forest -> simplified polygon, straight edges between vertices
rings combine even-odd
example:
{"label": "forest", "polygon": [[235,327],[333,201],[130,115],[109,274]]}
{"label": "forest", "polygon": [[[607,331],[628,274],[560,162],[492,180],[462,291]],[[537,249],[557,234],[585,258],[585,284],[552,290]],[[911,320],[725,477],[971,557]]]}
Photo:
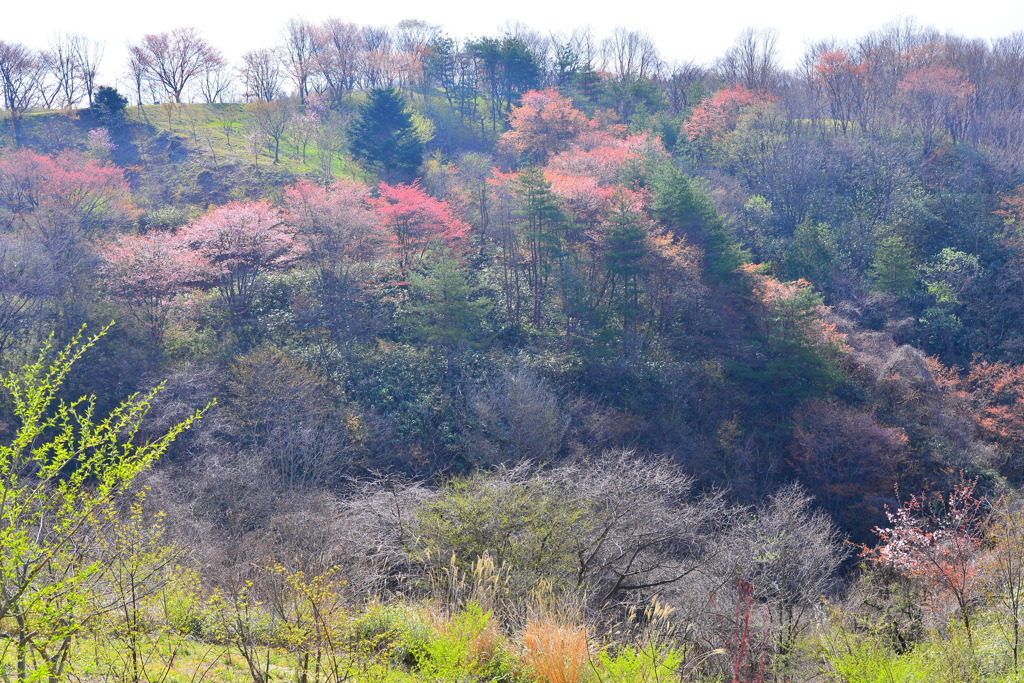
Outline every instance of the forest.
{"label": "forest", "polygon": [[943,33],[903,19],[848,43],[818,42],[792,70],[781,67],[776,32],[749,28],[712,64],[668,62],[645,32],[547,34],[523,25],[469,40],[417,19],[383,27],[292,19],[280,39],[231,63],[192,26],[131,38],[126,64],[106,64],[103,45],[74,33],[35,47],[0,38],[0,681],[7,681],[651,683],[1023,681],[1024,587],[1024,32],[989,41]]}

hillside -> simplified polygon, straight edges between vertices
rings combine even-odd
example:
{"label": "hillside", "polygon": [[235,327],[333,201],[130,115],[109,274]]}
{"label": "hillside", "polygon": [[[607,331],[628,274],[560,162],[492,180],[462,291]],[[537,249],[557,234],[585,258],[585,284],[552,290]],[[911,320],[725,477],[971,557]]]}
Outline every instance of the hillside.
{"label": "hillside", "polygon": [[[152,73],[133,98],[99,87],[87,108],[11,107],[0,122],[0,361],[9,379],[1,411],[3,494],[0,498],[0,572],[13,590],[0,601],[0,673],[13,678],[115,675],[130,680],[232,679],[573,681],[734,680],[1016,680],[1020,592],[1024,330],[1019,305],[1024,181],[1016,122],[1024,115],[1024,77],[1013,41],[988,44],[898,25],[849,45],[816,46],[801,73],[778,69],[756,31],[713,68],[656,69],[588,58],[580,44],[536,44],[512,35],[458,43],[438,32],[381,56],[368,48],[344,75],[340,52],[285,87],[244,71],[249,103],[142,103],[202,96],[205,86],[176,91]],[[341,50],[341,39],[318,43],[321,56]]]}

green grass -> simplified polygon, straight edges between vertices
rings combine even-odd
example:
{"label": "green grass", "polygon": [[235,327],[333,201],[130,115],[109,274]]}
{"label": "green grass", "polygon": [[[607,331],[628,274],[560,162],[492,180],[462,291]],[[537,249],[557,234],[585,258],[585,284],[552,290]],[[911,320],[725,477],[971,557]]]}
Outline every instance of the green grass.
{"label": "green grass", "polygon": [[[156,135],[165,133],[182,138],[191,151],[207,156],[216,165],[239,164],[274,170],[300,177],[319,177],[321,173],[321,160],[315,142],[309,141],[304,159],[299,145],[287,132],[282,140],[278,164],[273,164],[273,147],[264,147],[257,158],[249,149],[245,135],[254,128],[250,105],[234,103],[230,104],[161,104],[127,108],[128,121],[141,122],[152,127]],[[363,174],[344,152],[339,151],[334,155],[332,170],[335,178],[361,178]],[[335,134],[340,136],[340,129]]]}

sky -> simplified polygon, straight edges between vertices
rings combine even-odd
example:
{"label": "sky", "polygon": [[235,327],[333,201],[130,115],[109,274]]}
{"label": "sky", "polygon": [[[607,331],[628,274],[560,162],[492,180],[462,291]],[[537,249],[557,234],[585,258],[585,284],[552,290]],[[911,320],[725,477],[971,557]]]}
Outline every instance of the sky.
{"label": "sky", "polygon": [[914,17],[918,24],[973,38],[993,39],[1024,30],[1024,3],[1019,0],[976,0],[966,3],[943,0],[866,0],[827,3],[820,0],[734,0],[730,2],[683,3],[675,0],[581,3],[552,0],[520,0],[511,3],[404,0],[368,1],[347,3],[299,0],[259,5],[218,0],[177,0],[141,3],[124,0],[48,0],[36,3],[23,0],[0,0],[0,40],[43,48],[56,33],[77,32],[106,45],[99,82],[116,85],[123,77],[126,43],[138,41],[143,34],[167,31],[178,26],[194,26],[235,64],[245,51],[280,43],[284,24],[298,16],[316,23],[330,16],[358,24],[392,25],[403,19],[419,19],[442,26],[451,36],[468,37],[500,34],[503,26],[517,21],[544,32],[562,32],[589,26],[599,38],[618,27],[649,32],[666,60],[708,64],[721,55],[745,28],[772,28],[779,32],[778,46],[783,66],[793,68],[809,44],[825,39],[851,40],[892,22]]}

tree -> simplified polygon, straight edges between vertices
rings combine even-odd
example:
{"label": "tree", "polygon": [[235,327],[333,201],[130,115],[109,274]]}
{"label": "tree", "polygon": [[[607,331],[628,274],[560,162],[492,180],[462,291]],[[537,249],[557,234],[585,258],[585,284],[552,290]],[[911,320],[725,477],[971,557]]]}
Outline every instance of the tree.
{"label": "tree", "polygon": [[3,95],[3,107],[9,112],[14,140],[16,146],[20,144],[21,130],[21,120],[33,101],[39,84],[41,66],[37,55],[24,45],[0,41],[0,91]]}
{"label": "tree", "polygon": [[884,237],[879,241],[869,273],[876,287],[879,291],[899,297],[909,295],[917,285],[916,263],[913,253],[901,236],[892,234]]}
{"label": "tree", "polygon": [[461,259],[450,251],[442,248],[434,259],[421,272],[410,275],[410,323],[412,328],[429,343],[439,346],[444,350],[449,381],[453,380],[456,355],[479,339],[482,333],[484,321],[491,308],[489,301],[482,296],[480,287],[471,282]]}
{"label": "tree", "polygon": [[639,350],[638,318],[644,313],[641,301],[642,284],[646,262],[647,239],[652,227],[651,222],[643,213],[639,196],[626,190],[620,190],[613,200],[613,205],[606,220],[602,236],[604,261],[608,277],[604,287],[610,302],[622,323],[622,351],[625,358],[633,358]]}
{"label": "tree", "polygon": [[387,238],[367,186],[353,181],[339,181],[327,186],[320,186],[304,179],[285,189],[284,202],[289,224],[294,226],[307,249],[307,258],[314,264],[323,289],[338,287],[345,291],[350,283],[352,267],[357,263],[372,261],[383,253]]}
{"label": "tree", "polygon": [[362,319],[357,315],[366,296],[361,284],[370,274],[373,263],[388,252],[389,240],[378,214],[373,210],[369,187],[353,181],[339,181],[325,187],[303,180],[285,189],[284,204],[289,224],[295,227],[316,277],[317,290],[329,320],[330,328],[340,339],[344,333],[357,330]]}
{"label": "tree", "polygon": [[773,102],[778,98],[737,84],[730,88],[722,90],[700,102],[683,126],[689,140],[704,149],[713,141],[718,140],[735,125],[744,111],[752,107]]}
{"label": "tree", "polygon": [[177,236],[181,243],[198,252],[210,265],[209,274],[228,313],[232,326],[237,328],[243,317],[249,310],[256,296],[260,279],[264,274],[287,267],[301,255],[302,250],[294,239],[293,230],[283,225],[281,213],[266,202],[233,202],[214,210],[181,229]]}
{"label": "tree", "polygon": [[507,35],[500,39],[486,37],[470,43],[466,47],[467,53],[475,59],[482,80],[488,83],[490,90],[490,103],[492,130],[497,132],[499,120],[510,111],[517,97],[523,93],[539,87],[542,73],[539,62],[526,43],[519,37]]}
{"label": "tree", "polygon": [[382,183],[379,189],[379,196],[371,202],[385,229],[391,232],[399,263],[399,270],[404,277],[412,266],[423,261],[429,249],[437,243],[450,249],[461,247],[465,241],[470,226],[454,215],[447,203],[432,197],[423,190],[417,182],[410,185],[390,185]]}
{"label": "tree", "polygon": [[563,150],[590,126],[590,122],[584,113],[573,107],[572,99],[563,97],[553,88],[540,91],[531,91],[524,94],[520,106],[514,107],[509,115],[509,130],[500,138],[500,144],[516,152],[526,163],[542,163],[550,156]]}
{"label": "tree", "polygon": [[733,46],[729,48],[717,65],[718,70],[726,83],[739,85],[749,90],[763,92],[770,92],[779,80],[778,49],[777,51],[778,32],[772,29],[761,29],[747,28],[737,38]]}
{"label": "tree", "polygon": [[137,215],[123,171],[115,166],[96,162],[79,153],[65,152],[52,157],[39,155],[26,149],[0,157],[0,224],[39,245],[46,254],[63,316],[82,303],[79,288],[85,284],[95,265],[95,257],[90,243],[106,230],[127,225]]}
{"label": "tree", "polygon": [[[866,98],[868,64],[862,62],[858,64],[853,63],[845,52],[838,50],[825,50],[819,56],[812,69],[812,81],[822,89],[828,101],[833,126],[845,134],[851,122],[858,118]],[[866,123],[861,119],[862,126]]]}
{"label": "tree", "polygon": [[125,111],[129,101],[115,89],[108,86],[100,86],[94,97],[87,111],[96,122],[109,128],[119,128],[125,124]]}
{"label": "tree", "polygon": [[1000,620],[999,626],[1010,646],[1015,672],[1019,667],[1024,626],[1024,517],[1021,513],[1019,500],[1002,498],[995,507],[988,540],[995,542],[991,567],[996,603],[1009,620],[1008,630]]}
{"label": "tree", "polygon": [[7,644],[0,654],[9,662],[5,649],[12,646],[18,681],[38,680],[44,675],[56,681],[69,661],[72,640],[102,607],[88,604],[89,588],[101,577],[102,561],[90,544],[89,529],[92,519],[123,496],[134,480],[165,452],[175,438],[202,416],[200,410],[152,442],[140,443],[135,439],[141,423],[160,387],[144,395],[132,395],[103,418],[95,416],[96,397],[84,397],[70,402],[60,397],[61,387],[75,363],[98,341],[105,331],[84,340],[80,332],[56,355],[48,345],[33,363],[2,378],[19,424],[10,443],[0,447],[0,621],[8,632]]}
{"label": "tree", "polygon": [[423,160],[423,146],[417,134],[403,98],[397,91],[391,88],[374,88],[368,92],[366,101],[360,106],[358,114],[349,129],[350,148],[354,157],[389,182],[413,180]]}
{"label": "tree", "polygon": [[220,52],[199,35],[198,30],[192,27],[178,27],[168,33],[146,34],[140,44],[131,46],[133,59],[138,61],[142,76],[162,88],[175,103],[181,103],[184,92],[189,83],[222,66],[224,61]]}
{"label": "tree", "polygon": [[289,129],[289,124],[294,111],[291,100],[278,98],[271,101],[260,100],[248,105],[257,131],[266,139],[273,142],[274,158],[274,164],[279,163],[280,148],[282,140]]}
{"label": "tree", "polygon": [[248,101],[269,102],[276,99],[279,95],[282,78],[281,69],[281,56],[278,50],[263,48],[258,50],[246,52],[242,55],[243,64],[241,71],[245,91],[242,96]]}
{"label": "tree", "polygon": [[126,235],[99,248],[105,285],[112,295],[127,306],[133,317],[148,328],[154,342],[158,347],[162,344],[171,302],[177,296],[202,283],[210,267],[199,253],[183,248],[177,236],[169,233],[156,233],[148,235]]}
{"label": "tree", "polygon": [[[552,260],[558,257],[562,250],[561,229],[565,226],[567,219],[542,171],[536,168],[530,168],[519,174],[515,181],[514,193],[520,202],[520,215],[522,219],[528,257],[526,265],[527,277],[533,301],[532,324],[538,328],[541,322]],[[510,251],[509,256],[519,261],[519,255]],[[518,310],[514,323],[518,324]]]}
{"label": "tree", "polygon": [[907,74],[897,87],[904,105],[906,116],[922,138],[924,155],[929,154],[934,148],[936,135],[941,131],[947,132],[954,144],[965,135],[971,104],[976,88],[961,71],[936,64],[929,64]]}
{"label": "tree", "polygon": [[[753,590],[753,597],[764,606],[777,629],[776,642],[781,655],[779,663],[786,666],[785,655],[790,654],[798,644],[802,633],[810,624],[812,615],[825,596],[835,587],[838,572],[849,554],[848,546],[828,515],[814,509],[812,497],[799,485],[794,484],[779,489],[752,514],[732,529],[727,540],[719,541],[719,545],[732,546],[722,552],[724,566],[719,569],[721,575],[748,580]],[[781,680],[793,680],[784,675]]]}
{"label": "tree", "polygon": [[306,104],[309,93],[309,79],[315,72],[317,59],[320,55],[322,49],[316,28],[303,19],[294,18],[288,21],[285,31],[285,37],[286,67],[291,78],[295,82],[301,104]]}
{"label": "tree", "polygon": [[861,546],[861,556],[873,563],[890,567],[900,573],[919,582],[928,600],[933,601],[946,597],[954,599],[969,640],[973,644],[971,613],[972,603],[983,582],[983,549],[986,533],[991,521],[988,500],[975,496],[976,480],[963,480],[945,497],[933,502],[925,496],[912,495],[907,501],[901,501],[895,511],[885,507],[889,527],[873,529],[880,542],[875,548]]}

